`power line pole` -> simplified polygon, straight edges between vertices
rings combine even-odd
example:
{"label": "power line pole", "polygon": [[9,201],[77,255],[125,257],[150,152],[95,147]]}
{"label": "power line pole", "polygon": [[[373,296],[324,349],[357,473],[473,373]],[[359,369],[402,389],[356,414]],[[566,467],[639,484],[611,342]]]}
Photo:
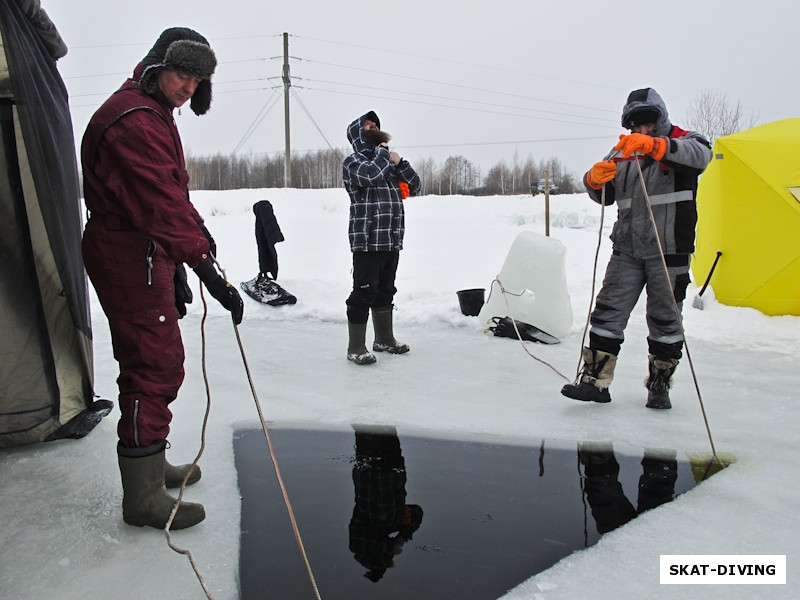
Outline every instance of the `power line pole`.
{"label": "power line pole", "polygon": [[550,170],[546,168],[545,173],[545,184],[544,188],[545,200],[545,233],[546,237],[550,237],[550,206],[549,202],[550,186]]}
{"label": "power line pole", "polygon": [[291,187],[291,155],[290,132],[289,93],[291,85],[288,45],[288,33],[283,32],[283,41],[284,57],[282,78],[284,87],[284,104],[285,126],[285,156],[284,179],[284,184],[286,188]]}

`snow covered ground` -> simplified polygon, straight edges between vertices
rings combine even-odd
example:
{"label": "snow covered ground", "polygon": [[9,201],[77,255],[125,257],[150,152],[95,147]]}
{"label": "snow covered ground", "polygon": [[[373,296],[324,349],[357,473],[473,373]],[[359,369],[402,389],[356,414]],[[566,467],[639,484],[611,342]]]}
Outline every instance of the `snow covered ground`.
{"label": "snow covered ground", "polygon": [[[396,334],[413,349],[406,356],[379,356],[378,365],[360,368],[344,360],[347,336],[344,302],[350,290],[350,254],[347,242],[348,199],[344,190],[266,190],[193,193],[193,199],[219,244],[219,259],[233,282],[251,279],[257,271],[252,204],[261,198],[271,200],[287,241],[278,245],[281,283],[299,298],[297,305],[273,308],[246,299],[245,316],[239,330],[266,418],[280,423],[311,422],[323,427],[371,422],[446,433],[450,436],[492,435],[529,439],[612,440],[640,447],[676,448],[682,454],[710,455],[710,447],[687,359],[678,368],[671,412],[645,409],[646,333],[641,302],[631,319],[608,405],[585,405],[560,396],[563,378],[525,353],[518,341],[484,335],[482,323],[459,312],[456,290],[490,286],[518,232],[544,232],[544,197],[426,197],[407,199],[407,234],[398,274]],[[752,309],[727,307],[714,301],[712,288],[704,296],[705,311],[690,307],[698,288],[690,287],[684,313],[689,346],[717,453],[737,462],[688,493],[604,536],[596,546],[576,553],[508,592],[507,600],[652,598],[796,598],[800,582],[796,561],[800,550],[800,504],[795,487],[799,456],[796,345],[800,339],[799,317],[767,317]],[[116,598],[201,598],[205,596],[186,558],[169,549],[161,532],[125,526],[121,519],[121,492],[115,454],[117,409],[86,438],[1,451],[0,456],[0,597],[12,599]],[[173,534],[174,542],[192,552],[212,594],[219,599],[236,599],[240,503],[231,438],[234,428],[259,426],[257,414],[228,315],[210,298],[206,326],[208,371],[212,398],[201,482],[187,490],[187,499],[204,503],[208,519],[193,529]],[[567,281],[574,318],[574,328],[559,346],[527,345],[530,351],[570,377],[575,373],[589,300],[600,212],[584,193],[551,198],[551,235],[567,247]],[[658,580],[661,555],[787,555],[787,585],[661,585]],[[200,335],[202,308],[198,293],[182,326],[187,354],[187,379],[173,408],[171,462],[189,462],[198,450],[205,406]],[[116,370],[104,315],[92,297],[96,390],[101,396],[116,400]],[[610,249],[607,237],[615,216],[613,208],[606,216],[598,277],[599,286]],[[319,590],[323,598],[336,598],[336,590]],[[296,598],[313,597],[303,588]]]}

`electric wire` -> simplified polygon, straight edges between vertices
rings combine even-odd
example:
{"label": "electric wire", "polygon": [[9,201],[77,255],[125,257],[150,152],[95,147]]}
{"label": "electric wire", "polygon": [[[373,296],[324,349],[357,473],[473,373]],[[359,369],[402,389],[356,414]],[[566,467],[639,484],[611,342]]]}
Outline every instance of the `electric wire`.
{"label": "electric wire", "polygon": [[[488,114],[500,115],[508,117],[521,118],[576,125],[575,121],[571,120],[550,118],[502,111],[488,110],[462,106],[448,105],[418,100],[402,99],[391,96],[384,96],[372,94],[366,94],[354,92],[349,92],[304,86],[309,90],[334,94],[354,96],[361,98],[372,98],[384,100],[390,100],[395,102],[408,103],[434,107],[483,113]],[[591,127],[609,129],[612,125],[596,122],[591,123],[578,123],[583,127]]]}
{"label": "electric wire", "polygon": [[291,92],[301,107],[317,130],[323,138],[331,151],[336,151],[325,136],[321,129],[312,116],[299,96],[293,88],[291,88]]}
{"label": "electric wire", "polygon": [[[234,149],[231,155],[235,156],[238,151],[247,140],[271,111],[277,103],[278,94],[273,90],[271,95],[262,107]],[[271,106],[267,107],[272,102],[273,102]]]}
{"label": "electric wire", "polygon": [[[355,70],[364,73],[383,75],[403,79],[473,91],[509,97],[517,98],[531,101],[547,103],[593,111],[599,111],[596,107],[575,104],[564,102],[558,102],[519,94],[515,94],[489,89],[459,84],[395,73],[368,69],[361,67],[308,59],[298,59],[309,63],[313,63],[345,69]],[[612,112],[606,110],[603,112]]]}
{"label": "electric wire", "polygon": [[500,67],[496,64],[490,65],[485,65],[452,59],[442,58],[435,56],[417,54],[406,52],[401,52],[384,48],[378,48],[344,42],[340,42],[305,36],[299,36],[293,35],[292,37],[299,39],[307,39],[315,41],[352,47],[366,50],[383,52],[393,54],[460,65],[475,68],[485,69],[494,72],[503,72],[518,75],[524,75],[568,83],[619,91],[621,88],[604,85],[533,73]]}
{"label": "electric wire", "polygon": [[[306,78],[305,81],[322,83],[332,85],[340,85],[352,88],[359,88],[378,91],[402,94],[419,97],[425,97],[440,100],[447,100],[461,102],[467,104],[473,104],[525,111],[536,112],[581,119],[591,119],[597,122],[597,117],[591,116],[575,115],[570,113],[560,112],[519,106],[472,100],[450,96],[445,96],[433,94],[411,92],[406,90],[360,85],[343,82]],[[613,123],[616,127],[617,121],[609,121],[609,123]]]}

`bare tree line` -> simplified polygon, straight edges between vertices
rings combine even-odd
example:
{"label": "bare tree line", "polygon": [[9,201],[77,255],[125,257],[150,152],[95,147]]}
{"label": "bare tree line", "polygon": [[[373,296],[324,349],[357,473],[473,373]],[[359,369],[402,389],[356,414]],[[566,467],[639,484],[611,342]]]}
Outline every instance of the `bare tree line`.
{"label": "bare tree line", "polygon": [[[535,161],[531,155],[523,161],[515,154],[510,164],[503,159],[483,175],[480,168],[461,155],[450,156],[442,164],[429,157],[412,163],[422,182],[421,195],[501,195],[528,194],[537,181],[545,177],[545,171],[549,171],[550,180],[558,187],[560,193],[576,192],[573,177],[557,158]],[[211,156],[198,156],[188,155],[186,160],[191,190],[220,190],[253,188],[284,187],[284,154],[232,156],[219,153]],[[348,152],[343,149],[328,149],[293,155],[291,167],[292,179],[290,187],[301,189],[317,189],[343,187],[341,165]]]}
{"label": "bare tree line", "polygon": [[712,144],[717,138],[729,135],[754,127],[758,119],[756,114],[752,113],[746,115],[740,100],[733,103],[722,93],[705,90],[692,100],[688,108],[686,122],[689,129],[703,133]]}

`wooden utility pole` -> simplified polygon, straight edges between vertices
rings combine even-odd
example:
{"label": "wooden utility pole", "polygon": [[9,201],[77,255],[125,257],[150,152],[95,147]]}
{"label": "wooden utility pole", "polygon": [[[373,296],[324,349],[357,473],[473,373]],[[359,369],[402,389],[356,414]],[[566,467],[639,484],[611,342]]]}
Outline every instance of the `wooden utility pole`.
{"label": "wooden utility pole", "polygon": [[291,187],[292,180],[291,173],[291,154],[290,131],[289,92],[291,85],[288,45],[288,33],[283,32],[283,41],[284,57],[282,78],[284,87],[284,104],[285,126],[285,156],[284,179],[284,184],[286,188]]}
{"label": "wooden utility pole", "polygon": [[545,200],[545,234],[548,238],[550,234],[550,215],[549,217],[550,209],[549,204],[550,182],[550,171],[545,169],[545,184],[544,188]]}

